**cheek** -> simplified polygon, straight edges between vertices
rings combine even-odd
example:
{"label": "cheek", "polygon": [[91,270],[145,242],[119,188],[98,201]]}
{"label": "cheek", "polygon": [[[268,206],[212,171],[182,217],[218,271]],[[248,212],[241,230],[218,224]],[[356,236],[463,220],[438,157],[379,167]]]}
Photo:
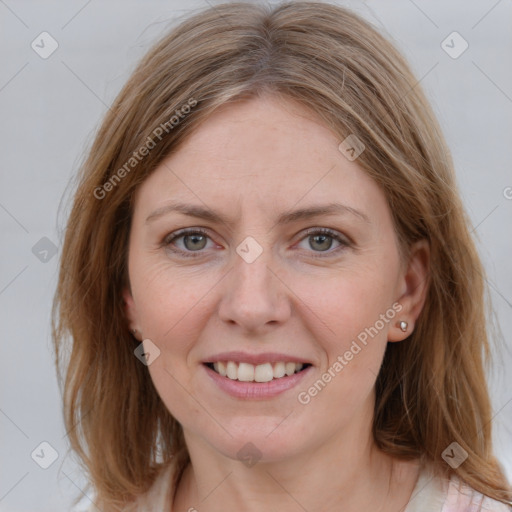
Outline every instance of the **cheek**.
{"label": "cheek", "polygon": [[165,263],[159,263],[146,271],[140,278],[137,308],[140,315],[143,337],[151,339],[160,349],[160,355],[148,368],[152,380],[158,393],[167,408],[179,422],[184,423],[194,417],[198,422],[204,413],[196,400],[191,399],[194,372],[190,355],[205,328],[205,324],[211,312],[206,310],[208,303],[208,292],[215,284],[217,280],[211,277],[193,275],[189,272],[172,269]]}
{"label": "cheek", "polygon": [[294,291],[305,306],[304,312],[309,309],[310,313],[306,316],[310,319],[309,327],[313,332],[317,340],[325,340],[327,349],[331,355],[335,352],[337,356],[350,348],[351,341],[359,338],[364,343],[366,333],[368,340],[386,338],[387,332],[396,313],[392,307],[393,297],[393,287],[389,277],[391,272],[383,272],[379,269],[368,265],[352,271],[341,271],[338,276],[326,276],[325,279],[311,278],[299,285],[294,285]]}
{"label": "cheek", "polygon": [[319,345],[323,353],[321,369],[318,376],[325,384],[319,383],[313,390],[303,389],[321,409],[333,402],[342,406],[331,419],[350,416],[372,391],[387,345],[387,332],[396,320],[396,311],[392,308],[393,292],[389,277],[390,271],[384,272],[377,267],[368,265],[357,270],[340,272],[337,278],[327,277],[323,280],[312,281],[294,289],[305,305],[300,314],[303,319],[307,319],[306,327]]}
{"label": "cheek", "polygon": [[195,339],[202,326],[201,322],[205,315],[208,293],[215,285],[219,277],[211,272],[202,272],[200,275],[189,268],[173,268],[166,260],[153,264],[134,261],[134,265],[143,270],[139,272],[133,280],[132,289],[137,300],[136,306],[143,334],[165,348],[170,342],[179,343],[172,348],[179,350],[179,344],[190,344]]}

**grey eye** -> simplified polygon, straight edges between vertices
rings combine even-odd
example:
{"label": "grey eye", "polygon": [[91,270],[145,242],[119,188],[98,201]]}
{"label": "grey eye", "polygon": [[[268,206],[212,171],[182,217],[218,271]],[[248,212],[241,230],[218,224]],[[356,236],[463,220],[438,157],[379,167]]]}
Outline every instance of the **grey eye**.
{"label": "grey eye", "polygon": [[329,235],[325,234],[318,234],[316,235],[310,235],[308,238],[310,242],[310,247],[318,249],[320,251],[325,251],[330,249],[333,241],[333,237]]}
{"label": "grey eye", "polygon": [[203,234],[196,233],[196,234],[183,235],[176,238],[182,238],[185,248],[192,251],[196,250],[200,250],[205,248],[207,240],[207,236]]}

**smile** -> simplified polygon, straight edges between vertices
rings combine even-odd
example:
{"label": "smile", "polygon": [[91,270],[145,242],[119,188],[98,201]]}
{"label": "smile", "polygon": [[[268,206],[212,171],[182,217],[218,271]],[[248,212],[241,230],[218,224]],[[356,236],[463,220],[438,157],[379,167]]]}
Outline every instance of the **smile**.
{"label": "smile", "polygon": [[218,361],[214,363],[207,363],[207,366],[218,374],[229,379],[244,382],[250,382],[263,383],[293,375],[301,371],[311,365],[302,363],[288,362],[284,362],[266,363],[255,365],[243,362],[227,361]]}
{"label": "smile", "polygon": [[214,362],[203,363],[202,367],[205,369],[207,375],[213,382],[218,390],[236,399],[251,400],[268,400],[296,387],[314,369],[312,363],[297,363],[292,361],[260,362],[256,364],[241,362],[218,360]]}

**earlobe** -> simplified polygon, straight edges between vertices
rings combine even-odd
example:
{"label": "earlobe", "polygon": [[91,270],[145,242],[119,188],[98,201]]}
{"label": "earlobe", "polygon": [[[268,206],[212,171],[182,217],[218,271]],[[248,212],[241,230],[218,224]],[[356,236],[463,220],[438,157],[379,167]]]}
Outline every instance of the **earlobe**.
{"label": "earlobe", "polygon": [[409,260],[405,271],[401,279],[400,286],[400,291],[401,295],[397,300],[402,306],[398,320],[394,326],[389,329],[388,336],[388,341],[394,342],[403,340],[410,336],[414,330],[414,325],[422,310],[426,300],[429,284],[430,247],[427,240],[420,240],[411,246]]}
{"label": "earlobe", "polygon": [[400,320],[399,326],[402,331],[403,332],[407,332],[408,327],[408,323],[402,320],[401,322]]}

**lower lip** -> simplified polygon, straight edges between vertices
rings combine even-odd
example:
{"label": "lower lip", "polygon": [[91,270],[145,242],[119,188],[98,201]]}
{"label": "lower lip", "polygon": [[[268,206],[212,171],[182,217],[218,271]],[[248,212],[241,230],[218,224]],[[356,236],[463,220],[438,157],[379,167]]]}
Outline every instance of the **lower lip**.
{"label": "lower lip", "polygon": [[267,399],[278,395],[296,386],[312,368],[312,365],[295,374],[270,381],[262,383],[252,382],[244,382],[230,379],[222,376],[204,364],[203,366],[208,375],[219,387],[223,391],[236,398],[251,399]]}

